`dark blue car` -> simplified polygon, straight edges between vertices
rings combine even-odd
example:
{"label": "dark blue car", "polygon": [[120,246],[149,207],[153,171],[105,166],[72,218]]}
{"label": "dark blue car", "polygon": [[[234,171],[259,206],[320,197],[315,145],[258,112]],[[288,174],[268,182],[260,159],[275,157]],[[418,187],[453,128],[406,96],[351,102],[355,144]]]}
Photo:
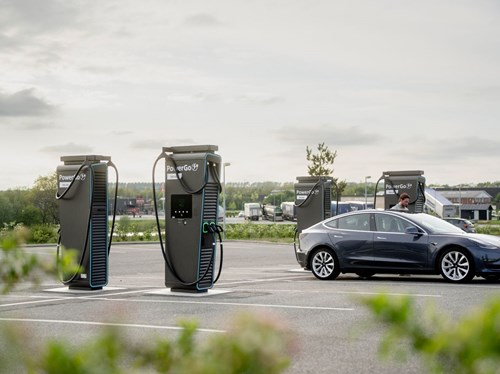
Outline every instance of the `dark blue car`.
{"label": "dark blue car", "polygon": [[335,279],[340,273],[355,273],[362,277],[370,277],[378,273],[391,274],[441,274],[444,279],[451,282],[467,282],[477,275],[494,282],[500,280],[500,238],[493,235],[469,234],[439,218],[424,213],[412,214],[403,212],[374,210],[363,210],[343,214],[323,221],[304,230],[299,235],[299,242],[295,249],[297,260],[301,266],[312,271],[317,278],[323,280]]}

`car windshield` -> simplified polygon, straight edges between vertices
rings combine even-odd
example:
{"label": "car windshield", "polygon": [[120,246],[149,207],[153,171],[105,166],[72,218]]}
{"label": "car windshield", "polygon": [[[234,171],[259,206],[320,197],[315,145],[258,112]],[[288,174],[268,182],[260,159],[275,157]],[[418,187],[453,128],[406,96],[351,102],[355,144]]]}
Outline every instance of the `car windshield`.
{"label": "car windshield", "polygon": [[452,224],[441,219],[424,213],[412,214],[413,220],[425,229],[432,233],[437,234],[449,233],[464,234],[463,230],[457,227]]}

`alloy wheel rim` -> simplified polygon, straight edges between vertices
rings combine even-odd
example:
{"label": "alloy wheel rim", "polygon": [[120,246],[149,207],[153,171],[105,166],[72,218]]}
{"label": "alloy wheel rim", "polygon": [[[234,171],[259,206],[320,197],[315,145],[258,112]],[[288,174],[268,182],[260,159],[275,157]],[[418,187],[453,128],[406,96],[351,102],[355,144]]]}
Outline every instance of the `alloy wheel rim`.
{"label": "alloy wheel rim", "polygon": [[334,267],[334,262],[333,257],[328,253],[323,251],[318,253],[314,256],[313,263],[313,268],[316,274],[317,274],[321,277],[326,277],[332,274]]}
{"label": "alloy wheel rim", "polygon": [[458,281],[464,279],[468,274],[470,270],[470,265],[469,261],[466,256],[462,253],[457,251],[453,251],[446,254],[443,259],[441,265],[443,273],[451,280]]}

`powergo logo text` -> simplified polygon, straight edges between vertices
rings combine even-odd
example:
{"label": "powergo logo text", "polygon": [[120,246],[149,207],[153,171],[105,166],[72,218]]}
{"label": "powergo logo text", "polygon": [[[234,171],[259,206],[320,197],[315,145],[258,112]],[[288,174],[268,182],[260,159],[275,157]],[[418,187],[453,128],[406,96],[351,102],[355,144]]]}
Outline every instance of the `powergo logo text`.
{"label": "powergo logo text", "polygon": [[[178,173],[179,172],[195,172],[197,171],[199,167],[198,163],[193,163],[192,164],[178,165],[176,168]],[[173,166],[169,165],[166,166],[166,171],[169,172],[175,172],[175,168]]]}
{"label": "powergo logo text", "polygon": [[386,187],[387,191],[389,189],[398,189],[407,190],[412,189],[413,185],[413,183],[403,183],[399,184],[394,184],[396,185],[387,184]]}
{"label": "powergo logo text", "polygon": [[387,190],[385,191],[386,195],[390,195],[399,194],[401,190],[402,191],[407,190],[411,190],[413,186],[413,183],[403,183],[399,184],[393,184],[395,185],[390,184],[386,184],[385,189]]}
{"label": "powergo logo text", "polygon": [[[59,181],[62,182],[67,181],[71,182],[74,178],[74,176],[72,175],[59,175]],[[86,179],[86,174],[84,173],[80,173],[76,178],[76,180],[80,180],[83,181]]]}
{"label": "powergo logo text", "polygon": [[[74,175],[59,175],[59,188],[66,188],[70,185],[74,178]],[[86,174],[84,173],[82,173],[77,176],[76,177],[76,181],[84,181],[86,178]]]}
{"label": "powergo logo text", "polygon": [[305,200],[309,194],[314,195],[320,194],[319,193],[319,189],[315,189],[317,190],[297,190],[296,193],[296,199],[299,200]]}

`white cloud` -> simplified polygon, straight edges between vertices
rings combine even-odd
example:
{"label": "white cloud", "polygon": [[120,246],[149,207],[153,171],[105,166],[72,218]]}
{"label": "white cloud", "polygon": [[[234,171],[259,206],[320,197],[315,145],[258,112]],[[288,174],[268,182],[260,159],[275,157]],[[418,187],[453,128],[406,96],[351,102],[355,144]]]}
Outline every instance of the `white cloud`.
{"label": "white cloud", "polygon": [[144,139],[135,141],[131,143],[131,148],[135,149],[139,149],[156,150],[161,153],[162,148],[166,146],[171,146],[176,144],[183,145],[193,145],[196,143],[191,139],[163,139],[153,138],[151,139]]}
{"label": "white cloud", "polygon": [[385,141],[389,141],[389,139],[377,133],[376,129],[362,129],[358,126],[322,125],[324,126],[284,127],[275,132],[282,141],[298,144],[305,144],[311,148],[315,148],[317,144],[322,143],[329,145],[329,148],[352,146],[362,147],[368,145],[375,145],[380,144]]}
{"label": "white cloud", "polygon": [[22,122],[15,126],[20,130],[23,131],[35,132],[39,132],[47,130],[58,129],[62,128],[63,127],[53,122],[42,122],[38,120],[37,121],[27,122]]}
{"label": "white cloud", "polygon": [[46,146],[39,149],[40,152],[55,154],[60,155],[60,154],[69,155],[76,155],[92,153],[93,149],[92,147],[86,144],[80,144],[71,142],[64,144],[59,144]]}
{"label": "white cloud", "polygon": [[55,106],[48,103],[42,98],[36,96],[33,88],[26,89],[10,94],[2,94],[0,91],[0,117],[6,116],[7,117],[14,116],[12,117],[25,116],[45,116],[54,113],[56,109]]}
{"label": "white cloud", "polygon": [[217,27],[222,25],[213,15],[206,13],[197,13],[199,14],[194,14],[187,17],[186,17],[185,21],[186,25],[201,27]]}
{"label": "white cloud", "polygon": [[[500,7],[495,2],[436,1],[406,2],[356,0],[352,1],[260,0],[196,0],[183,2],[114,0],[100,2],[49,0],[3,0],[0,18],[0,117],[3,146],[0,165],[13,176],[1,179],[0,188],[31,184],[42,170],[53,170],[60,154],[88,152],[111,155],[121,169],[120,176],[127,181],[149,180],[150,166],[165,145],[218,144],[222,158],[232,164],[228,171],[228,181],[291,181],[307,172],[305,149],[323,142],[338,152],[334,174],[342,179],[358,181],[391,169],[422,169],[431,181],[446,183],[478,182],[498,179],[500,168],[493,160],[498,156],[498,145],[494,137],[500,116],[500,49],[498,45]],[[14,158],[24,171],[20,174],[7,165]]]}

